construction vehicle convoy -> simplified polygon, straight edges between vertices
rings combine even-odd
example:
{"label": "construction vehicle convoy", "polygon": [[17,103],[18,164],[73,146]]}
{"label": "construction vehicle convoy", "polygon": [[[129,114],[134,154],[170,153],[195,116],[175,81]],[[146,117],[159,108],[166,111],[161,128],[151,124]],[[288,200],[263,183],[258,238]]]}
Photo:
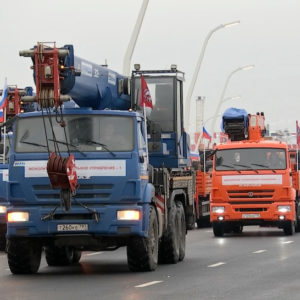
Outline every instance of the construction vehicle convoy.
{"label": "construction vehicle convoy", "polygon": [[[5,131],[0,137],[0,250],[4,250],[6,245],[6,237],[5,237],[7,228],[6,221],[6,215],[8,203],[7,193],[8,171],[8,157],[9,151],[11,144],[11,137],[12,137],[9,126]],[[28,87],[21,89],[16,86],[8,86],[6,96],[5,102],[3,106],[2,112],[1,121],[8,120],[20,113],[31,110],[32,108],[30,104],[24,104],[21,100],[21,96],[32,96],[33,91],[32,87]],[[4,91],[1,90],[0,89],[0,97]]]}
{"label": "construction vehicle convoy", "polygon": [[[173,65],[170,70],[140,70],[138,65],[132,73],[131,81],[106,67],[100,66],[74,56],[73,46],[69,45],[60,48],[39,43],[34,49],[19,52],[23,56],[32,57],[37,96],[23,97],[23,101],[37,101],[42,110],[18,115],[13,126],[13,141],[10,153],[9,167],[8,196],[10,203],[7,213],[7,252],[9,268],[14,274],[38,272],[43,248],[48,266],[65,265],[79,262],[82,250],[113,250],[127,245],[127,258],[130,271],[148,271],[156,269],[158,263],[175,263],[184,259],[186,229],[193,226],[194,218],[194,193],[195,179],[190,165],[188,136],[183,129],[183,96],[182,89],[184,74]],[[139,99],[146,98],[147,106],[152,106],[149,96],[150,91],[154,107],[146,122]],[[61,105],[71,97],[79,108],[63,109]]]}
{"label": "construction vehicle convoy", "polygon": [[285,235],[291,235],[299,228],[298,217],[298,212],[295,208],[295,200],[298,208],[298,199],[292,184],[291,171],[291,165],[288,153],[288,145],[282,142],[264,139],[265,130],[264,119],[264,114],[248,115],[245,110],[231,108],[225,111],[223,118],[223,128],[231,141],[217,146],[215,150],[213,172],[212,176],[211,211],[210,218],[213,226],[214,236],[220,236],[231,231],[241,233],[244,225],[276,226],[283,229]]}

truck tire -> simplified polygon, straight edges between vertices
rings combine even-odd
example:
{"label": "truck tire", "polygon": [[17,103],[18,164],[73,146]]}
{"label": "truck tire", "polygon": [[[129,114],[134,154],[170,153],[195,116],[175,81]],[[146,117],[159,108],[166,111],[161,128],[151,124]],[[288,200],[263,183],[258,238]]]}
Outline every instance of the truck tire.
{"label": "truck tire", "polygon": [[295,232],[295,222],[293,221],[287,221],[284,226],[283,229],[285,235],[293,235]]}
{"label": "truck tire", "polygon": [[213,232],[215,237],[222,237],[224,234],[224,227],[225,227],[223,223],[215,222],[212,223],[213,228]]}
{"label": "truck tire", "polygon": [[13,240],[8,240],[7,245],[7,250],[8,264],[10,269],[13,274],[30,274],[37,273],[40,265],[41,260],[42,248],[39,242],[22,239],[15,239]]}
{"label": "truck tire", "polygon": [[177,208],[177,204],[173,203],[168,213],[169,214],[168,221],[167,230],[163,236],[160,243],[159,252],[159,263],[171,263],[176,264],[179,260],[179,254],[180,244],[179,240],[180,238],[178,233],[180,232],[180,222],[178,217]]}
{"label": "truck tire", "polygon": [[145,237],[132,237],[129,242],[127,246],[127,258],[128,266],[131,271],[152,271],[157,268],[158,258],[158,224],[157,215],[155,209],[151,205],[149,215],[149,224],[148,237],[144,238]]}
{"label": "truck tire", "polygon": [[297,197],[296,204],[296,215],[295,228],[295,232],[300,232],[300,221],[299,216],[300,218],[299,213],[299,200]]}
{"label": "truck tire", "polygon": [[66,246],[60,248],[53,245],[49,246],[45,246],[45,256],[48,266],[65,266],[70,265],[76,262],[76,263],[80,261],[81,253],[78,260],[78,255],[76,258],[76,250],[70,247]]}
{"label": "truck tire", "polygon": [[79,263],[80,259],[81,259],[81,255],[82,255],[81,251],[77,250],[74,249],[73,252],[73,258],[72,262],[75,264]]}
{"label": "truck tire", "polygon": [[179,221],[180,229],[179,234],[180,232],[179,243],[179,261],[181,261],[183,260],[185,256],[186,240],[186,229],[185,214],[184,209],[182,203],[178,201],[176,204],[177,206],[177,210]]}
{"label": "truck tire", "polygon": [[243,225],[237,225],[232,227],[234,228],[232,229],[234,233],[241,234],[243,231]]}
{"label": "truck tire", "polygon": [[0,237],[0,251],[5,251],[6,245],[6,240],[5,235],[1,236]]}

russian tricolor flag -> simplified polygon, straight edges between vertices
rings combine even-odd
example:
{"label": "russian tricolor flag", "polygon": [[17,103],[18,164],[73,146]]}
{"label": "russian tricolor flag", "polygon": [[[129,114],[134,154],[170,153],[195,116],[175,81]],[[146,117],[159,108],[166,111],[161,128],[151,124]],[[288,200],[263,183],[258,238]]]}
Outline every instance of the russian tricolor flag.
{"label": "russian tricolor flag", "polygon": [[5,107],[6,103],[6,99],[8,94],[7,79],[6,77],[5,79],[4,87],[3,89],[1,98],[0,103],[0,122],[3,123],[4,121],[4,117],[3,108]]}
{"label": "russian tricolor flag", "polygon": [[211,138],[212,138],[210,134],[206,131],[205,127],[203,127],[203,137],[207,139],[211,142]]}
{"label": "russian tricolor flag", "polygon": [[4,87],[3,89],[1,98],[0,103],[0,109],[4,109],[2,108],[4,107],[6,103],[6,99],[8,94],[7,79],[8,78],[5,78]]}

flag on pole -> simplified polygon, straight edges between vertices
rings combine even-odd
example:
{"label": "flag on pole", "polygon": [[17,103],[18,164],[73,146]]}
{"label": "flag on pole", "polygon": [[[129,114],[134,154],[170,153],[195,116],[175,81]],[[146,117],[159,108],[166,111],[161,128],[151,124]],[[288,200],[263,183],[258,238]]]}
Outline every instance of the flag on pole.
{"label": "flag on pole", "polygon": [[206,131],[205,127],[203,125],[203,137],[207,139],[211,142],[211,138],[212,138],[210,134]]}
{"label": "flag on pole", "polygon": [[7,81],[6,77],[5,80],[4,85],[1,98],[0,103],[0,109],[4,109],[2,108],[5,107],[6,103],[6,99],[8,94]]}
{"label": "flag on pole", "polygon": [[149,108],[153,109],[153,105],[151,96],[146,82],[143,75],[141,77],[141,92],[140,105],[141,107],[145,106],[146,107],[151,107]]}
{"label": "flag on pole", "polygon": [[0,109],[0,123],[3,123],[4,121],[4,114],[3,109]]}
{"label": "flag on pole", "polygon": [[296,122],[296,133],[297,141],[297,145],[300,146],[300,128],[298,123],[298,119]]}

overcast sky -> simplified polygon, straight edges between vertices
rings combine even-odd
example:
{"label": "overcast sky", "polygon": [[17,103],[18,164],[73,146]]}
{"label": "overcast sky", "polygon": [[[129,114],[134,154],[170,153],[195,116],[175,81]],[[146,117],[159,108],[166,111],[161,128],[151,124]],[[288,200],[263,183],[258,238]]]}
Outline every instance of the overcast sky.
{"label": "overcast sky", "polygon": [[[208,32],[220,24],[240,20],[241,25],[219,30],[210,39],[193,95],[194,99],[198,96],[206,96],[204,115],[204,119],[210,118],[214,113],[227,77],[231,71],[241,66],[255,64],[255,69],[236,73],[230,81],[225,98],[240,95],[241,99],[222,104],[221,112],[230,106],[244,108],[250,113],[265,111],[266,122],[270,124],[271,130],[288,129],[295,133],[295,121],[300,118],[300,17],[300,0],[150,0],[131,64],[140,63],[143,68],[168,68],[173,63],[186,74],[185,93],[187,92],[202,45]],[[4,77],[8,77],[8,84],[16,84],[20,87],[33,85],[29,59],[18,56],[18,50],[31,48],[38,41],[56,41],[58,46],[66,44],[74,44],[75,54],[96,63],[102,64],[107,60],[110,68],[121,73],[124,55],[143,0],[45,0],[10,0],[1,2],[0,19],[1,48],[0,63],[0,88],[2,88]],[[195,101],[193,100],[190,119],[195,121]],[[212,123],[206,123],[209,130]]]}

